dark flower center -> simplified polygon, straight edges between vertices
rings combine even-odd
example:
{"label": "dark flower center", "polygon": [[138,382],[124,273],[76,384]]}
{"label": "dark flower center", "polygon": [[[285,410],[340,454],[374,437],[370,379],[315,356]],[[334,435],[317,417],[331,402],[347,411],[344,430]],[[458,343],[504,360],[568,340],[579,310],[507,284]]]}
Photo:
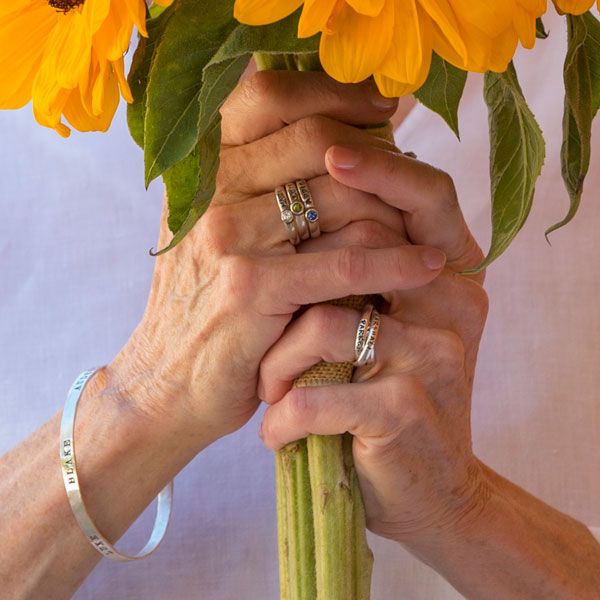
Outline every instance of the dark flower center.
{"label": "dark flower center", "polygon": [[60,12],[67,13],[71,10],[83,4],[84,4],[85,0],[48,0],[48,4],[55,9]]}

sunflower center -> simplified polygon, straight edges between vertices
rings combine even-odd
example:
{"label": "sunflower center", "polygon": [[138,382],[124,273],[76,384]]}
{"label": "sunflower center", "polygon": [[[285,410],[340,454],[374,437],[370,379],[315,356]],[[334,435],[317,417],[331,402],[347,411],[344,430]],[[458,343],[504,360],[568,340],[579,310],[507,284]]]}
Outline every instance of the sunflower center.
{"label": "sunflower center", "polygon": [[55,9],[60,12],[67,13],[71,10],[83,4],[84,4],[85,0],[48,0],[48,4]]}

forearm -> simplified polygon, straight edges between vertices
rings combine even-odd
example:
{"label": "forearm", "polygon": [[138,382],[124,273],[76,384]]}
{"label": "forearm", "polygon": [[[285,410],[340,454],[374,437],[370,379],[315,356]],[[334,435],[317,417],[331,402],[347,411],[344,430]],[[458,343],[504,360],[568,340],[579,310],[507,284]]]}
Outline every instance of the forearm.
{"label": "forearm", "polygon": [[483,465],[484,493],[480,503],[474,505],[472,513],[467,515],[450,531],[437,532],[427,539],[402,541],[409,549],[446,578],[458,590],[469,599],[488,599],[493,598],[563,600],[600,600],[600,546],[585,526],[542,502]]}
{"label": "forearm", "polygon": [[[60,419],[58,414],[18,446],[0,459],[0,504],[3,508],[0,524],[0,578],[5,596],[15,599],[27,598],[62,599],[71,596],[101,556],[92,548],[74,519],[64,489],[58,456]],[[185,440],[175,431],[174,421],[166,417],[162,423],[139,410],[120,393],[116,393],[108,384],[107,372],[103,370],[93,378],[80,401],[75,432],[78,469],[83,497],[90,514],[99,530],[114,543],[157,494],[198,451],[211,441]]]}

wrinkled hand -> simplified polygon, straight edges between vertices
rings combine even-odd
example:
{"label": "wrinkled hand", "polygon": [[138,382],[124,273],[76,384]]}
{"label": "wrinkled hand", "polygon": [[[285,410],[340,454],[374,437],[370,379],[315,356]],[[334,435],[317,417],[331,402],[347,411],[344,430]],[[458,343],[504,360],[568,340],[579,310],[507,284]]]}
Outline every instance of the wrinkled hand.
{"label": "wrinkled hand", "polygon": [[[242,426],[260,404],[256,392],[259,361],[278,338],[300,306],[347,295],[410,288],[426,284],[438,275],[444,263],[443,252],[430,248],[398,245],[397,239],[405,231],[401,213],[368,192],[350,188],[328,174],[325,155],[331,147],[342,142],[395,152],[394,145],[374,138],[352,124],[377,124],[392,116],[396,104],[381,97],[370,83],[342,87],[321,73],[260,72],[241,83],[223,107],[223,142],[216,194],[208,211],[178,247],[157,258],[148,305],[140,325],[108,371],[114,385],[135,400],[135,408],[158,418],[171,429],[179,443],[188,438],[198,448]],[[272,191],[276,186],[302,178],[307,179],[320,215],[321,237],[305,242],[298,252],[287,240]],[[170,239],[163,213],[159,247],[164,247]]]}
{"label": "wrinkled hand", "polygon": [[420,289],[384,292],[385,304],[374,364],[357,370],[353,384],[335,386],[291,389],[294,378],[319,361],[352,361],[359,312],[323,304],[311,308],[289,325],[283,337],[272,347],[261,364],[260,395],[269,404],[260,431],[266,445],[275,449],[309,434],[336,434],[348,431],[354,434],[354,455],[366,506],[369,527],[375,532],[410,545],[412,539],[466,522],[485,498],[479,474],[480,466],[472,451],[470,427],[471,391],[477,352],[487,313],[487,297],[482,287],[483,275],[467,278],[458,272],[479,265],[483,255],[465,224],[450,178],[429,166],[396,153],[366,145],[357,144],[329,151],[327,165],[332,176],[341,183],[377,195],[390,206],[401,210],[410,242],[438,246],[448,257],[447,267],[437,279]]}

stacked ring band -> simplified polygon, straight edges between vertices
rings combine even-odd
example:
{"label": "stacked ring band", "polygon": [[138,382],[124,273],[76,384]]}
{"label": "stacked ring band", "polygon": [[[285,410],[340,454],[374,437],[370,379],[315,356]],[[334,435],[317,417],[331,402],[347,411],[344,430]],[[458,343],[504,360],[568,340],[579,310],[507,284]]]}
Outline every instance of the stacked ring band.
{"label": "stacked ring band", "polygon": [[294,245],[298,245],[300,241],[318,237],[321,233],[319,223],[319,214],[314,204],[311,192],[305,179],[296,181],[275,188],[275,195],[281,218],[289,240]]}
{"label": "stacked ring band", "polygon": [[378,311],[370,304],[366,305],[358,325],[355,343],[355,359],[354,366],[359,367],[371,364],[375,361],[375,344],[379,334],[381,322],[381,317]]}
{"label": "stacked ring band", "polygon": [[284,188],[280,186],[275,189],[275,193],[276,201],[280,211],[280,216],[281,220],[284,225],[289,240],[293,245],[297,245],[300,241],[300,236],[295,224],[295,217],[290,208],[288,196]]}
{"label": "stacked ring band", "polygon": [[295,182],[301,199],[306,209],[304,215],[307,222],[311,238],[315,238],[320,235],[319,216],[318,212],[314,205],[311,192],[306,181],[302,179]]}
{"label": "stacked ring band", "polygon": [[290,204],[290,209],[295,218],[295,223],[301,240],[306,240],[310,238],[310,232],[307,221],[305,217],[305,207],[298,191],[297,185],[294,183],[288,183],[284,185]]}

